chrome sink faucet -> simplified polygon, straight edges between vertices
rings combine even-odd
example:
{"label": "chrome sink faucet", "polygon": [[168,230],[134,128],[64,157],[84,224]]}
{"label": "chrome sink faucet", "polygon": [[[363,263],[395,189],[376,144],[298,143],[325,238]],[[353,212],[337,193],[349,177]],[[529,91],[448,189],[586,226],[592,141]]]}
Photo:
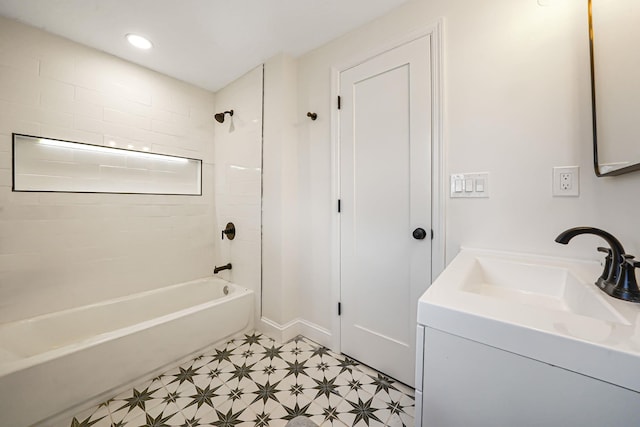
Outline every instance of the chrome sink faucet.
{"label": "chrome sink faucet", "polygon": [[595,284],[602,290],[609,295],[622,300],[634,302],[640,302],[640,293],[635,276],[635,268],[640,267],[640,262],[634,260],[632,255],[626,254],[624,249],[619,240],[609,233],[603,230],[592,227],[577,227],[566,230],[555,238],[555,242],[567,245],[570,240],[578,235],[585,234],[591,234],[596,235],[604,239],[608,243],[609,248],[598,247],[598,251],[607,253],[604,270],[602,274],[597,280]]}

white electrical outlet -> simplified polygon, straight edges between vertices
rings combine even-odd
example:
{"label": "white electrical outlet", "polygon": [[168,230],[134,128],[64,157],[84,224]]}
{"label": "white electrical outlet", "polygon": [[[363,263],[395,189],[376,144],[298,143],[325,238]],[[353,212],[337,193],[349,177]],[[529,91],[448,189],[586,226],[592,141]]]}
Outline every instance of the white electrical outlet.
{"label": "white electrical outlet", "polygon": [[552,193],[554,197],[560,197],[567,196],[574,197],[579,196],[579,166],[568,166],[564,167],[553,167],[553,189]]}

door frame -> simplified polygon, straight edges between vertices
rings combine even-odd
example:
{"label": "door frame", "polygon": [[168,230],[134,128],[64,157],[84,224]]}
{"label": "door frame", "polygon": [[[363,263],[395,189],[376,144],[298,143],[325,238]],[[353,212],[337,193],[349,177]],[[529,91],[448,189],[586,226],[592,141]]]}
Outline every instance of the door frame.
{"label": "door frame", "polygon": [[337,210],[337,201],[340,197],[340,115],[336,104],[340,89],[340,73],[383,53],[426,36],[430,36],[431,47],[432,107],[432,145],[431,149],[432,159],[432,174],[431,178],[432,196],[432,227],[434,235],[431,254],[431,283],[445,268],[445,198],[446,194],[444,170],[443,123],[442,41],[443,23],[442,17],[434,24],[408,33],[370,50],[365,51],[340,64],[332,67],[331,72],[331,192],[331,208],[333,213],[331,221],[331,300],[332,308],[331,333],[332,351],[341,352],[341,339],[340,318],[337,307],[340,300],[341,287],[340,272],[340,215]]}

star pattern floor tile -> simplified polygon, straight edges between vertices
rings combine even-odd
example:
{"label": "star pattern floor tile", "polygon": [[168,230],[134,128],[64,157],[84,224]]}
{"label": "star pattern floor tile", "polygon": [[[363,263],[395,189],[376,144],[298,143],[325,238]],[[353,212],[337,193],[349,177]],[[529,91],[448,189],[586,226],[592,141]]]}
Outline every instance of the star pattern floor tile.
{"label": "star pattern floor tile", "polygon": [[75,427],[234,427],[281,427],[300,414],[306,416],[320,426],[412,426],[414,414],[414,394],[412,389],[345,356],[337,354],[303,337],[299,337],[285,344],[280,344],[259,333],[252,333],[230,341],[223,346],[210,349],[194,359],[74,417],[68,426]]}

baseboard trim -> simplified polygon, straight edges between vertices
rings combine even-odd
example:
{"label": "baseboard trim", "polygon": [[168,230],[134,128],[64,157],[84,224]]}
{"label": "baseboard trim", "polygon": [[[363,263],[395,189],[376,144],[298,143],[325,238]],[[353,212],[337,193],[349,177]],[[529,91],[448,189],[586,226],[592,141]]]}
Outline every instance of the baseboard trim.
{"label": "baseboard trim", "polygon": [[330,331],[320,326],[301,318],[295,319],[282,325],[266,317],[262,317],[259,322],[256,329],[279,342],[286,342],[294,338],[300,334],[324,346],[331,348],[332,342],[332,335]]}

